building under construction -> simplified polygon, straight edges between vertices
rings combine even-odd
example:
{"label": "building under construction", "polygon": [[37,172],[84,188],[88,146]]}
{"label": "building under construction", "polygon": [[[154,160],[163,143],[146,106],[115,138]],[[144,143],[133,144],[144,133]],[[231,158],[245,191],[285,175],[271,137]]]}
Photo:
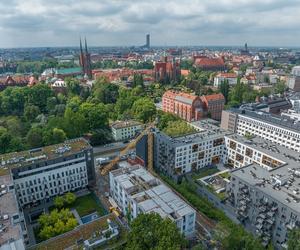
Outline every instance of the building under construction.
{"label": "building under construction", "polygon": [[180,198],[169,188],[158,179],[153,176],[144,168],[138,165],[127,167],[114,170],[109,173],[110,185],[110,192],[113,198],[117,203],[123,213],[133,219],[137,217],[141,213],[157,213],[163,218],[168,218],[174,221],[181,233],[188,237],[193,236],[195,229],[196,211]]}

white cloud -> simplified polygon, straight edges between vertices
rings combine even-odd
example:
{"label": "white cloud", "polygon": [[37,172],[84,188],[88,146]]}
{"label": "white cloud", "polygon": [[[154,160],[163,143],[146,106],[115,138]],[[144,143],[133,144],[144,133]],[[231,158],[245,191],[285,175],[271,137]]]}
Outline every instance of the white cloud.
{"label": "white cloud", "polygon": [[300,0],[172,0],[168,1],[156,0],[149,1],[143,0],[87,0],[83,1],[77,0],[0,0],[0,28],[1,34],[0,47],[33,46],[77,45],[79,35],[86,35],[92,45],[124,45],[143,44],[145,33],[151,33],[154,44],[161,45],[169,44],[176,45],[220,45],[241,44],[247,40],[250,45],[296,45],[300,37],[300,31],[297,27],[299,23]]}

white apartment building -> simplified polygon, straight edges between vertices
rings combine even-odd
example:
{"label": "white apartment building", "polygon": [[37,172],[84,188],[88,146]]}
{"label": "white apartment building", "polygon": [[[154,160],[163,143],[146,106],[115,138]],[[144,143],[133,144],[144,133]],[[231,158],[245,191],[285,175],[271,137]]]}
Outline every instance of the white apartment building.
{"label": "white apartment building", "polygon": [[195,230],[196,211],[181,199],[169,188],[158,179],[151,175],[149,172],[139,165],[136,165],[125,168],[118,169],[110,172],[109,176],[110,180],[110,191],[111,195],[123,213],[128,215],[129,211],[132,219],[136,218],[141,213],[157,213],[163,218],[168,218],[172,220],[183,234],[188,237],[193,235]]}
{"label": "white apartment building", "polygon": [[219,87],[224,80],[227,80],[230,86],[231,85],[236,85],[237,83],[237,74],[235,73],[220,73],[215,77],[214,78],[214,85],[215,87]]}
{"label": "white apartment building", "polygon": [[33,204],[37,204],[43,201],[47,201],[56,196],[71,191],[75,191],[86,188],[93,185],[95,179],[93,154],[92,147],[83,138],[70,140],[64,143],[26,151],[2,155],[1,167],[10,169],[13,181],[18,202],[21,207]]}
{"label": "white apartment building", "polygon": [[142,130],[142,124],[139,122],[131,120],[127,121],[118,121],[112,124],[111,125],[112,134],[115,141],[120,141],[130,139],[134,137],[138,132]]}
{"label": "white apartment building", "polygon": [[290,119],[282,117],[274,116],[268,113],[259,111],[237,110],[231,110],[229,111],[223,111],[222,114],[221,128],[237,133],[240,135],[250,134],[255,135],[267,140],[278,144],[290,149],[300,152],[300,124]]}
{"label": "white apartment building", "polygon": [[292,156],[295,155],[295,152],[291,150],[276,144],[267,141],[261,138],[257,137],[253,138],[249,140],[242,136],[235,134],[225,135],[225,146],[226,148],[224,152],[224,162],[235,168],[239,168],[254,163],[270,171],[280,166],[290,163],[290,165],[294,164]]}
{"label": "white apartment building", "polygon": [[224,143],[224,136],[227,132],[221,129],[213,123],[211,119],[210,119],[189,123],[198,131],[190,135],[175,137],[171,137],[159,131],[155,131],[154,144],[154,160],[155,166],[161,170],[165,174],[173,178],[179,177],[184,174],[210,165],[219,163],[223,161]]}

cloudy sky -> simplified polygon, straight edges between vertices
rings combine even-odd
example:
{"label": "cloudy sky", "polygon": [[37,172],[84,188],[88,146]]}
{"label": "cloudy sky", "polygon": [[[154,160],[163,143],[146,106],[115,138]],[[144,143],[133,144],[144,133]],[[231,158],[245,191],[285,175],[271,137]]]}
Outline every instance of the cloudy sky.
{"label": "cloudy sky", "polygon": [[140,45],[144,43],[146,33],[151,33],[151,41],[153,45],[239,45],[247,41],[249,45],[288,46],[300,46],[300,0],[4,0],[0,0],[0,47],[69,46],[77,45],[79,36],[86,36],[90,45],[106,46],[117,45]]}

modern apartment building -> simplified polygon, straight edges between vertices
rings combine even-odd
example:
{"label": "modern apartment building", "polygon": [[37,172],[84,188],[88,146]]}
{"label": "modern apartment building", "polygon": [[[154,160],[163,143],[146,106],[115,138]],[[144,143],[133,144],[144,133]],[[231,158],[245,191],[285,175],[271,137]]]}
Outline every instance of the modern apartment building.
{"label": "modern apartment building", "polygon": [[288,79],[287,84],[289,88],[290,89],[294,91],[299,92],[300,90],[300,66],[296,66],[292,68],[291,74]]}
{"label": "modern apartment building", "polygon": [[111,125],[112,134],[115,141],[120,141],[129,139],[133,138],[136,134],[142,130],[142,124],[139,122],[131,120],[127,120],[129,121],[117,121],[112,124]]}
{"label": "modern apartment building", "polygon": [[235,109],[231,110],[222,112],[221,128],[234,132],[240,135],[244,135],[248,134],[255,135],[267,140],[278,144],[290,149],[300,152],[300,124],[288,118],[272,115],[268,113],[260,111],[253,111],[241,109]]}
{"label": "modern apartment building", "polygon": [[242,136],[235,134],[227,135],[225,137],[224,163],[228,164],[234,168],[239,168],[254,163],[268,170],[271,170],[280,166],[287,164],[293,164],[295,152],[282,146],[273,143],[265,140],[261,138],[257,137],[250,139],[250,140]]}
{"label": "modern apartment building", "polygon": [[260,167],[258,164],[254,163],[241,168],[231,171],[231,181],[227,187],[228,200],[234,208],[238,218],[245,226],[262,239],[262,243],[267,246],[271,240],[276,250],[277,249],[287,248],[287,239],[289,231],[294,228],[300,226],[300,207],[299,203],[300,199],[299,191],[300,179],[300,175],[299,168],[295,167],[296,163],[292,166],[286,165],[270,170]]}
{"label": "modern apartment building", "polygon": [[209,118],[208,120],[203,120],[196,122],[190,124],[199,130],[195,133],[189,135],[176,137],[171,137],[159,131],[155,131],[154,140],[154,164],[156,168],[171,177],[176,178],[181,176],[184,174],[210,165],[219,163],[223,161],[224,149],[224,136],[227,132],[214,125]]}
{"label": "modern apartment building", "polygon": [[69,140],[61,144],[53,145],[21,152],[12,153],[6,154],[1,156],[1,167],[6,168],[10,170],[18,202],[21,207],[50,200],[51,198],[69,191],[75,191],[95,185],[95,178],[93,152],[92,148],[86,140],[81,138],[77,139]]}
{"label": "modern apartment building", "polygon": [[225,136],[226,154],[225,161],[235,168],[231,173],[231,180],[227,187],[228,200],[234,208],[238,219],[243,223],[254,233],[262,238],[262,244],[267,245],[271,240],[277,249],[286,248],[287,236],[289,230],[300,226],[300,195],[299,191],[300,179],[300,173],[299,169],[300,155],[291,150],[284,147],[259,138],[254,138],[250,140],[238,135],[233,134]]}
{"label": "modern apartment building", "polygon": [[132,219],[136,218],[140,213],[157,213],[163,218],[168,218],[172,220],[183,234],[188,237],[193,235],[195,230],[196,211],[181,199],[169,188],[158,179],[153,176],[142,167],[138,165],[128,167],[118,169],[110,172],[109,176],[110,180],[110,191],[111,195],[123,213],[128,215],[130,213]]}

